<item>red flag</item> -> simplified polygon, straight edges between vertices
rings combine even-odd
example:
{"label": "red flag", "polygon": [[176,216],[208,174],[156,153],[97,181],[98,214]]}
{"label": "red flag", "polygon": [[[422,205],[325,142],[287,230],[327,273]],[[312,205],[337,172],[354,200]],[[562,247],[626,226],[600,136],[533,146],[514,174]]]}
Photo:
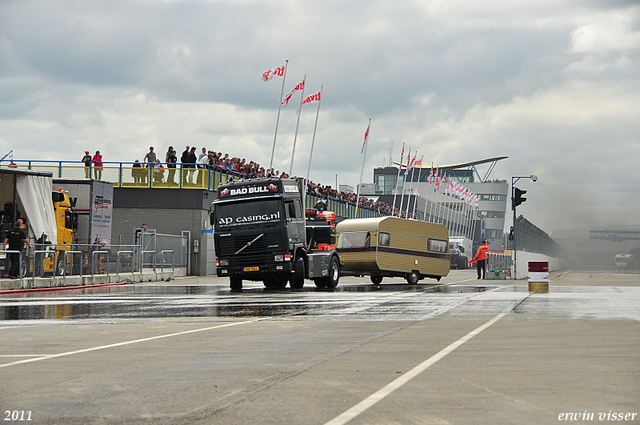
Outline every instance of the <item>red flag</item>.
{"label": "red flag", "polygon": [[262,79],[265,83],[266,82],[274,78],[276,78],[283,79],[284,75],[285,67],[287,65],[281,65],[283,66],[273,68],[267,71],[262,74]]}
{"label": "red flag", "polygon": [[434,173],[433,172],[433,164],[431,167],[431,170],[429,178],[429,183],[431,186],[432,182]]}
{"label": "red flag", "polygon": [[402,167],[402,161],[404,153],[404,148],[405,146],[403,141],[403,146],[401,154],[400,163],[400,170]]}
{"label": "red flag", "polygon": [[304,90],[305,83],[304,79],[303,81],[294,87],[283,99],[281,103],[286,107],[288,104],[291,98],[296,91]]}
{"label": "red flag", "polygon": [[361,151],[361,153],[363,153],[368,139],[370,127],[370,122],[369,124],[364,135],[364,142]]}
{"label": "red flag", "polygon": [[297,111],[298,113],[300,110],[300,108],[306,104],[311,103],[319,103],[320,101],[321,96],[321,92],[318,92],[318,93],[308,96],[303,100],[300,106]]}

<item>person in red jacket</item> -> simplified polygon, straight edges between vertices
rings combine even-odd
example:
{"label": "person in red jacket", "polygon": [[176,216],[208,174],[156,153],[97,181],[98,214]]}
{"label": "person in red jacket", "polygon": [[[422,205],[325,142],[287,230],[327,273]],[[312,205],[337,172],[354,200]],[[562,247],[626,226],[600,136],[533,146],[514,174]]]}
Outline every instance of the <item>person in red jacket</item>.
{"label": "person in red jacket", "polygon": [[482,241],[482,245],[478,248],[477,252],[474,258],[477,262],[477,275],[478,275],[477,279],[485,279],[486,271],[486,259],[489,249],[488,244],[486,239]]}

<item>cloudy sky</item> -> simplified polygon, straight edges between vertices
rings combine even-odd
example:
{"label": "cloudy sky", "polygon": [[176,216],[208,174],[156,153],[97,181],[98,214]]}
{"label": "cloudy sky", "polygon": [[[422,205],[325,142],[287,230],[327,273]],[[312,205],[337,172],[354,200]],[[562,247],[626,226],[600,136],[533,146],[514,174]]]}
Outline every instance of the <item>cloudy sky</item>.
{"label": "cloudy sky", "polygon": [[[361,148],[369,117],[372,121],[363,181],[372,182],[374,168],[398,159],[403,141],[429,163],[449,164],[505,155],[509,158],[498,163],[491,177],[510,180],[511,176],[537,174],[539,182],[521,181],[529,199],[518,211],[544,230],[640,224],[640,6],[636,0],[490,0],[378,1],[356,0],[226,0],[117,0],[90,2],[82,0],[1,0],[0,5],[0,156],[13,149],[15,159],[79,160],[85,150],[101,150],[106,161],[140,161],[151,145],[162,155],[171,144],[181,153],[185,145],[204,147],[268,165],[271,156],[281,81],[261,82],[261,73],[289,60],[285,93],[307,75],[306,95],[323,90],[310,179],[323,184],[357,184],[362,163]],[[316,104],[303,107],[292,174],[305,176],[316,115]],[[296,122],[295,105],[282,110],[273,167],[288,171]]]}

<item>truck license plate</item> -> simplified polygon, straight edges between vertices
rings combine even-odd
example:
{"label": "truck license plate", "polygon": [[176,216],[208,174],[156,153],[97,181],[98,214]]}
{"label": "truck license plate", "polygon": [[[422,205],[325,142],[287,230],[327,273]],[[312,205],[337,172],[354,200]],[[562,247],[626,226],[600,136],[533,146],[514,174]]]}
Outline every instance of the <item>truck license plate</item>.
{"label": "truck license plate", "polygon": [[255,271],[259,271],[259,267],[244,267],[243,271],[244,270],[246,272]]}

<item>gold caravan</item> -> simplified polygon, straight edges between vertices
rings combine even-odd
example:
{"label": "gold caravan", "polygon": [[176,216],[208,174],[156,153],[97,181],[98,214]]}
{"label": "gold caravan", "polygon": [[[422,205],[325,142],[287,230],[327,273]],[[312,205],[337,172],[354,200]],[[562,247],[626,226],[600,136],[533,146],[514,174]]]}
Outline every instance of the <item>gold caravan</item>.
{"label": "gold caravan", "polygon": [[450,268],[448,233],[444,225],[392,217],[379,217],[360,219],[347,219],[336,225],[337,237],[336,249],[342,262],[341,274],[348,276],[369,276],[374,285],[381,283],[384,277],[404,277],[409,284],[416,284],[425,277],[433,278],[439,281],[442,277],[448,275]]}

